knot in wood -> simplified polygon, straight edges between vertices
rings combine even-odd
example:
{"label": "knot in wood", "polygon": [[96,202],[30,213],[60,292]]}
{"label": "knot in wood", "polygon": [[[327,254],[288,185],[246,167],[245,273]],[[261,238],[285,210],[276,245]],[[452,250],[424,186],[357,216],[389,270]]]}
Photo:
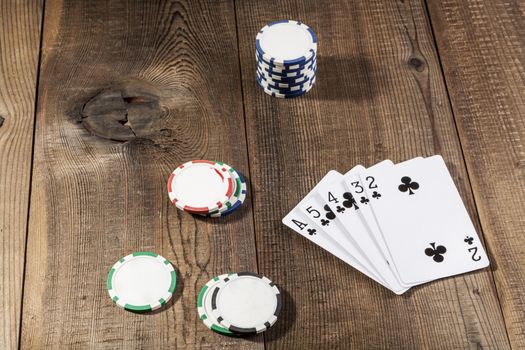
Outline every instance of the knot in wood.
{"label": "knot in wood", "polygon": [[410,68],[414,69],[419,72],[422,72],[425,68],[425,62],[422,60],[416,57],[413,57],[408,60],[408,64]]}
{"label": "knot in wood", "polygon": [[146,139],[153,133],[152,127],[157,120],[161,117],[162,109],[158,101],[158,97],[145,91],[137,90],[135,86],[132,88],[110,88],[101,91],[94,96],[84,104],[81,110],[81,124],[92,134],[99,137],[116,141],[124,142],[139,138]]}
{"label": "knot in wood", "polygon": [[5,118],[1,116],[0,117],[0,127],[2,127],[5,120]]}

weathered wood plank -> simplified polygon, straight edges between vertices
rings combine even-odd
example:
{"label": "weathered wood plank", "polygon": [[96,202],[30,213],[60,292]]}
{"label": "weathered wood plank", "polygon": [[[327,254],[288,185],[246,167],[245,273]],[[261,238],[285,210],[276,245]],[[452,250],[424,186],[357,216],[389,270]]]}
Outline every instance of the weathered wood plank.
{"label": "weathered wood plank", "polygon": [[1,239],[0,248],[0,349],[11,349],[18,347],[18,339],[22,296],[23,276],[30,181],[36,87],[42,13],[42,1],[30,1],[10,1],[0,2],[0,235]]}
{"label": "weathered wood plank", "polygon": [[[262,337],[246,340],[222,337],[208,330],[197,317],[196,298],[202,285],[212,276],[229,271],[257,270],[250,201],[239,212],[224,220],[200,219],[177,211],[168,201],[166,180],[174,167],[185,161],[202,158],[223,160],[248,174],[233,2],[229,1],[186,1],[178,2],[76,1],[47,1],[45,13],[42,72],[40,81],[35,144],[34,175],[31,203],[21,348],[138,348],[262,348]],[[173,262],[178,273],[178,283],[173,303],[163,310],[152,315],[139,315],[124,311],[112,304],[104,285],[108,270],[117,259],[131,252],[144,250],[157,252]]]}
{"label": "weathered wood plank", "polygon": [[[269,349],[309,349],[322,348],[339,349],[508,348],[509,344],[491,273],[489,269],[436,282],[415,288],[402,298],[394,295],[283,226],[280,220],[329,168],[345,171],[356,164],[370,165],[386,158],[398,161],[421,155],[443,154],[472,217],[477,224],[477,216],[457,134],[424,5],[421,1],[274,1],[261,3],[256,1],[237,1],[236,5],[251,168],[259,267],[273,276],[288,292],[287,305],[276,328],[265,337]],[[301,20],[313,27],[319,38],[319,67],[317,85],[307,96],[291,100],[279,100],[263,94],[255,84],[254,39],[258,30],[268,22],[284,18]]]}
{"label": "weathered wood plank", "polygon": [[492,254],[495,279],[511,343],[516,348],[525,348],[525,291],[523,287],[525,278],[525,56],[525,3],[521,1],[466,1],[445,0],[441,1],[429,1],[429,10],[452,104],[481,222],[488,247]]}

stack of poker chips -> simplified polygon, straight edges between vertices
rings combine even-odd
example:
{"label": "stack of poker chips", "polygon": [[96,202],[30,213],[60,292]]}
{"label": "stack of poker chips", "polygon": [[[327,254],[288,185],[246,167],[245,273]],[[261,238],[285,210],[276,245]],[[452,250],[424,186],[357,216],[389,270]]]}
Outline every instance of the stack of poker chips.
{"label": "stack of poker chips", "polygon": [[315,85],[317,68],[316,60],[317,48],[317,38],[313,30],[303,23],[291,20],[281,20],[267,25],[260,30],[256,37],[256,60],[257,64],[256,75],[257,82],[264,92],[272,96],[280,98],[291,98],[301,96],[310,90]]}
{"label": "stack of poker chips", "polygon": [[208,328],[222,335],[235,336],[245,336],[260,333],[265,331],[275,324],[281,308],[281,294],[279,288],[269,279],[262,275],[250,272],[241,272],[230,274],[225,274],[212,278],[202,287],[197,300],[197,308],[199,317]]}
{"label": "stack of poker chips", "polygon": [[224,163],[220,162],[205,160],[192,160],[177,167],[172,173],[167,184],[169,197],[172,203],[179,209],[189,213],[212,217],[217,217],[226,216],[234,212],[244,203],[247,193],[247,186],[244,177],[232,167]]}

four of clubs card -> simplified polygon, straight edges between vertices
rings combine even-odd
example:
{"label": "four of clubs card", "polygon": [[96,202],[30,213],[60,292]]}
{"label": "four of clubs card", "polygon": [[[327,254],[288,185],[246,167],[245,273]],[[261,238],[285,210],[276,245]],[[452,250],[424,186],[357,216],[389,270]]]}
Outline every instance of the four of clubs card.
{"label": "four of clubs card", "polygon": [[445,163],[440,155],[427,158],[416,158],[397,164],[387,160],[368,168],[358,165],[344,174],[331,170],[283,220],[284,224],[398,295],[402,294],[412,286],[486,267],[490,264],[487,256]]}

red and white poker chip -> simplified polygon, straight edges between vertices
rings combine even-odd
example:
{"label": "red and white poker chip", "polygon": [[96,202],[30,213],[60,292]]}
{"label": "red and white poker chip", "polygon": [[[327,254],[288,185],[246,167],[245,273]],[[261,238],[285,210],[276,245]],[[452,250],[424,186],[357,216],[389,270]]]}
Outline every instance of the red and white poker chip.
{"label": "red and white poker chip", "polygon": [[233,178],[225,165],[217,162],[206,160],[192,160],[177,167],[172,173],[168,181],[167,185],[169,197],[172,203],[178,208],[187,212],[205,215],[222,207],[229,199],[233,192]]}

